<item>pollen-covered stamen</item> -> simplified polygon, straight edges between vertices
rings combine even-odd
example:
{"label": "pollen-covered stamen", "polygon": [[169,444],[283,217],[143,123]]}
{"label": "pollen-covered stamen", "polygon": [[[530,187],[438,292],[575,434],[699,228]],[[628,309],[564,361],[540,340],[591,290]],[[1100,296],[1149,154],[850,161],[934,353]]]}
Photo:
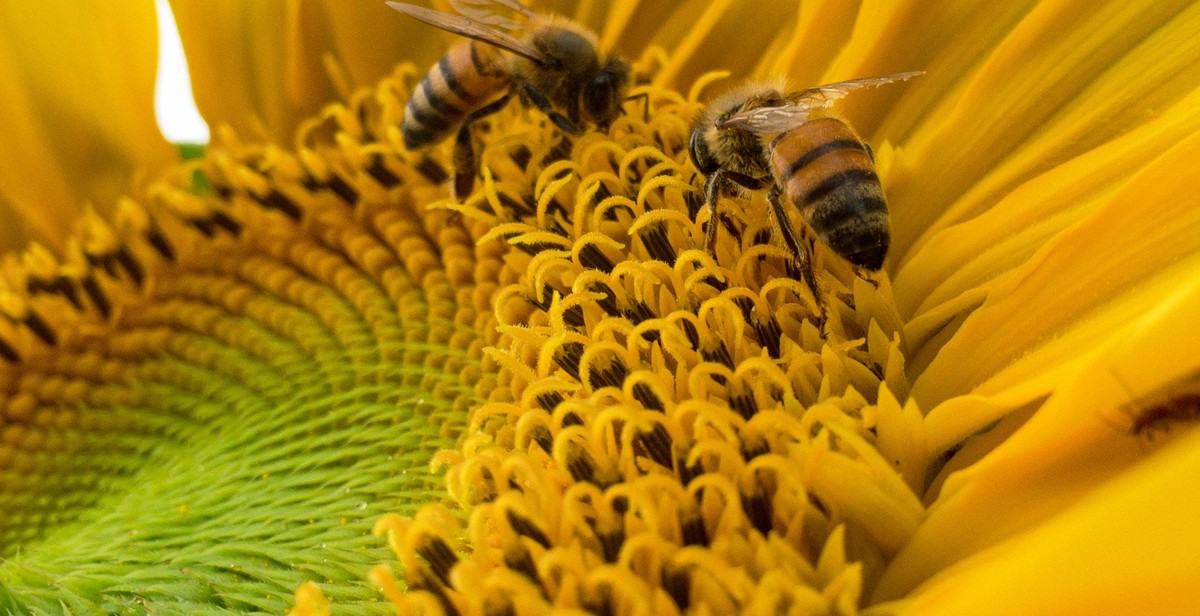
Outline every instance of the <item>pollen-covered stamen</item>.
{"label": "pollen-covered stamen", "polygon": [[[730,233],[721,233],[715,255],[705,249],[701,194],[685,152],[687,126],[696,109],[673,92],[652,91],[651,131],[626,115],[607,134],[587,133],[571,143],[527,127],[519,110],[505,111],[482,154],[484,180],[479,193],[451,208],[492,228],[479,242],[508,249],[495,309],[501,335],[488,350],[503,382],[476,411],[460,449],[464,458],[447,474],[452,495],[475,509],[468,532],[473,544],[453,583],[439,590],[461,611],[510,610],[515,604],[571,606],[613,613],[636,612],[635,604],[717,612],[805,604],[820,612],[854,607],[925,512],[901,474],[920,449],[886,445],[897,463],[878,453],[878,425],[894,440],[897,410],[890,392],[906,392],[901,321],[892,306],[886,280],[877,286],[857,281],[847,267],[828,272],[819,252],[815,260],[828,305],[819,307],[787,250],[776,239],[763,197],[722,198]],[[547,164],[545,153],[565,143],[567,157]],[[503,584],[519,595],[502,597],[481,590]]]}
{"label": "pollen-covered stamen", "polygon": [[23,288],[31,296],[45,294],[62,296],[76,311],[83,308],[77,282],[61,271],[57,258],[41,245],[33,244],[22,254],[20,265],[14,260],[9,260],[6,275],[9,280],[24,278],[26,283],[13,285],[17,288]]}
{"label": "pollen-covered stamen", "polygon": [[357,204],[361,196],[358,190],[354,188],[343,173],[332,168],[329,162],[310,149],[301,149],[299,153],[299,163],[303,166],[304,172],[302,183],[304,187],[315,192],[323,189],[327,189],[340,198],[346,205],[353,206]]}
{"label": "pollen-covered stamen", "polygon": [[[240,235],[243,225],[228,210],[229,205],[222,200],[232,197],[232,189],[213,181],[210,185],[221,199],[214,202],[183,188],[167,184],[158,184],[148,189],[148,200],[169,215],[184,221],[208,238],[214,238],[223,233],[234,236]],[[151,240],[151,244],[163,252],[156,241]]]}

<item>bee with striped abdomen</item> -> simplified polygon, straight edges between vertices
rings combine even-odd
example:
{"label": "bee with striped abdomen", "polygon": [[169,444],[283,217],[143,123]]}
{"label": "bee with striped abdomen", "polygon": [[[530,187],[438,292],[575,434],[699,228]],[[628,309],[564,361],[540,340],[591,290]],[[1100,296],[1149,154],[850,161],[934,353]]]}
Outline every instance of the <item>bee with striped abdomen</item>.
{"label": "bee with striped abdomen", "polygon": [[[565,133],[579,134],[585,120],[606,129],[620,114],[630,80],[630,65],[617,55],[600,52],[595,34],[566,19],[538,15],[515,0],[450,0],[458,15],[391,1],[388,5],[425,23],[472,39],[451,49],[430,71],[414,92],[404,113],[402,131],[406,148],[417,149],[441,142],[458,129],[454,156],[456,197],[464,198],[472,188],[477,167],[469,128],[474,122],[505,107],[514,92],[523,104],[536,107]],[[496,5],[511,10],[525,20],[524,25],[492,10]],[[496,28],[522,32],[519,38]]]}
{"label": "bee with striped abdomen", "polygon": [[872,150],[846,123],[831,117],[814,117],[850,91],[909,79],[922,73],[908,72],[834,83],[787,94],[770,85],[752,84],[718,98],[701,113],[690,136],[689,153],[697,170],[706,176],[704,191],[710,218],[705,241],[710,252],[715,246],[718,198],[736,194],[743,188],[753,190],[768,189],[768,200],[784,240],[817,298],[820,294],[812,275],[810,259],[789,219],[781,197],[786,196],[801,213],[809,228],[834,252],[857,267],[877,272],[882,266],[890,241],[886,200],[874,167]]}

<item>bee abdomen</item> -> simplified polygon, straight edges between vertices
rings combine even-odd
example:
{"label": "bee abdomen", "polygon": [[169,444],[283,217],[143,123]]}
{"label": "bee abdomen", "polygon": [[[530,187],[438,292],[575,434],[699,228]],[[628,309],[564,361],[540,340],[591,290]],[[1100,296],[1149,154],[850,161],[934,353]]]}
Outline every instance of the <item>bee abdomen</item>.
{"label": "bee abdomen", "polygon": [[[784,177],[789,179],[801,172],[816,160],[828,154],[845,150],[867,153],[865,146],[855,138],[842,138],[828,141],[814,147],[791,163]],[[779,142],[774,140],[773,145]]]}
{"label": "bee abdomen", "polygon": [[405,148],[417,149],[441,142],[452,134],[467,114],[476,109],[507,88],[510,79],[502,64],[503,59],[494,48],[471,41],[466,41],[450,49],[429,71],[414,91],[405,109],[402,127]]}
{"label": "bee abdomen", "polygon": [[872,271],[880,269],[890,243],[890,238],[887,208],[882,189],[873,171],[856,169],[830,178],[831,184],[838,184],[822,196],[811,201],[805,210],[806,218],[813,229],[821,239],[837,253],[856,265]]}
{"label": "bee abdomen", "polygon": [[881,267],[890,242],[886,201],[867,148],[846,124],[831,118],[821,118],[809,122],[771,141],[773,164],[779,180],[792,203],[799,208],[810,227],[835,252],[855,264],[873,271]]}

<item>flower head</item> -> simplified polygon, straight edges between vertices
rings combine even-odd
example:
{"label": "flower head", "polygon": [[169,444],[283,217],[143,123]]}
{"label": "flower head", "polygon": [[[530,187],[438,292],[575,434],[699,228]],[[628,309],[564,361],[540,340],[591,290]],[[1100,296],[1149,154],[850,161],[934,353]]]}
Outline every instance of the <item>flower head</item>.
{"label": "flower head", "polygon": [[[201,158],[151,173],[124,198],[101,201],[75,218],[73,235],[36,227],[43,244],[7,258],[0,298],[0,450],[4,600],[18,610],[268,610],[294,603],[297,614],[374,608],[368,577],[397,608],[464,613],[574,609],[615,613],[752,612],[925,613],[1137,611],[1172,613],[1197,598],[1187,580],[1200,537],[1193,529],[1197,310],[1196,174],[1183,173],[1199,150],[1195,31],[1200,5],[951,5],[934,15],[918,7],[699,3],[699,12],[618,2],[565,11],[599,30],[601,44],[625,49],[642,81],[612,127],[569,137],[536,110],[511,104],[477,130],[482,179],[464,200],[447,198],[450,146],[408,152],[400,134],[404,106],[421,71],[407,62],[385,75],[336,59],[327,93],[347,92],[347,100],[312,111],[252,104],[200,87],[210,117],[258,118],[223,130]],[[758,192],[720,198],[721,229],[713,251],[704,246],[705,201],[686,149],[693,118],[714,93],[749,76],[785,75],[797,86],[918,69],[921,80],[849,99],[836,112],[869,141],[891,209],[893,249],[882,274],[868,280],[824,247],[812,253],[821,298],[803,281]],[[290,87],[273,89],[267,76],[231,80],[246,91],[322,92],[310,74],[235,56],[203,55],[194,21],[252,20],[229,5],[206,11],[177,4],[203,79],[229,79],[228,61],[272,71]],[[312,3],[282,21],[299,58],[330,48],[355,58],[354,22],[332,4]],[[14,179],[0,189],[18,207],[21,185]],[[395,554],[364,532],[374,523]],[[431,61],[442,47],[429,42],[418,60]],[[705,72],[725,64],[738,78]]]}

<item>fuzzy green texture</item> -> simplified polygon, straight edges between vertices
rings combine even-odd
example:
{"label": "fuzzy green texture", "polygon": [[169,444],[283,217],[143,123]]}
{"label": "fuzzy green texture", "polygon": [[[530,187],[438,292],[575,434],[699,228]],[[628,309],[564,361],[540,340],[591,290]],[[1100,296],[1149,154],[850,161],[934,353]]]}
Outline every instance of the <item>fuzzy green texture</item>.
{"label": "fuzzy green texture", "polygon": [[[441,478],[429,470],[432,453],[452,446],[465,418],[453,411],[449,398],[473,392],[470,386],[428,368],[438,355],[472,363],[463,351],[435,343],[405,342],[401,332],[423,329],[423,324],[394,321],[392,327],[370,329],[350,303],[329,291],[323,300],[337,304],[341,332],[332,332],[300,306],[290,306],[294,339],[283,338],[244,315],[223,315],[230,327],[241,328],[234,344],[194,332],[177,334],[173,352],[150,358],[137,371],[143,378],[129,385],[141,405],[77,410],[81,413],[127,418],[116,431],[86,435],[93,456],[86,468],[58,469],[87,478],[86,485],[54,503],[69,520],[9,548],[0,568],[0,611],[25,614],[174,613],[202,614],[283,613],[292,604],[294,589],[305,580],[315,580],[343,613],[388,613],[390,609],[366,580],[369,567],[390,558],[382,541],[369,534],[374,520],[384,512],[408,512],[444,497]],[[380,312],[401,313],[377,287],[371,302]],[[416,358],[414,364],[382,358]],[[439,382],[441,398],[429,392]]]}

